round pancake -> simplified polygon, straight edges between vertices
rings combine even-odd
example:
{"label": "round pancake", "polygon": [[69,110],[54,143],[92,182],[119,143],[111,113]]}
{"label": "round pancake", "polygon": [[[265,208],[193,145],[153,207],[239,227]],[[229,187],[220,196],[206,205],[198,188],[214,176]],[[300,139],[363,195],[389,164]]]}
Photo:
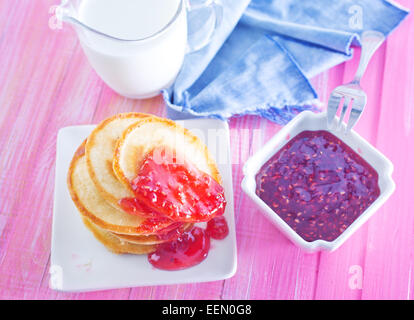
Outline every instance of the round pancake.
{"label": "round pancake", "polygon": [[86,147],[86,157],[89,175],[104,199],[108,201],[113,205],[119,208],[118,203],[120,199],[134,196],[132,192],[119,181],[113,171],[113,159],[117,140],[128,127],[140,120],[150,115],[139,113],[122,113],[106,119],[99,124],[91,133],[87,140]]}
{"label": "round pancake", "polygon": [[188,130],[177,124],[173,121],[166,119],[152,117],[142,119],[137,122],[124,131],[123,135],[117,142],[113,164],[114,171],[119,180],[123,182],[126,187],[132,190],[130,182],[137,176],[140,164],[147,153],[155,148],[164,146],[176,151],[176,155],[192,162],[197,168],[213,177],[217,182],[221,183],[221,178],[216,164],[207,147],[198,137],[194,135]]}
{"label": "round pancake", "polygon": [[92,223],[87,217],[81,217],[86,227],[92,232],[96,239],[100,242],[110,251],[117,254],[127,254],[125,253],[134,254],[147,254],[156,251],[156,245],[143,245],[131,243],[120,239],[112,234],[112,233],[100,228]]}
{"label": "round pancake", "polygon": [[90,176],[87,168],[85,152],[85,141],[75,153],[70,166],[67,178],[68,188],[73,201],[82,215],[87,217],[97,226],[108,231],[124,234],[135,235],[146,235],[155,233],[160,230],[172,224],[169,221],[156,225],[154,229],[150,230],[144,226],[146,218],[129,214],[120,209],[118,209],[113,206],[103,198],[93,182]]}
{"label": "round pancake", "polygon": [[[170,241],[168,240],[163,240],[161,239],[156,235],[141,236],[129,235],[113,233],[113,235],[117,237],[121,240],[136,244],[154,245],[166,242]],[[184,226],[184,231],[186,231],[192,228],[194,224],[188,223]]]}

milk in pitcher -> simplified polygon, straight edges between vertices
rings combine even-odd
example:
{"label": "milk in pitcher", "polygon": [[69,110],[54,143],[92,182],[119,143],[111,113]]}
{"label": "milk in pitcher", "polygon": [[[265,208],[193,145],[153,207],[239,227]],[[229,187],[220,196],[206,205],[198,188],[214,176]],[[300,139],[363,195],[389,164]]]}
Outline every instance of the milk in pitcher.
{"label": "milk in pitcher", "polygon": [[88,28],[78,28],[78,33],[82,46],[89,61],[98,74],[109,86],[122,95],[133,98],[147,98],[158,94],[161,90],[171,85],[175,79],[182,65],[186,49],[187,34],[186,10],[182,0],[83,0],[80,4],[78,14],[79,21]]}

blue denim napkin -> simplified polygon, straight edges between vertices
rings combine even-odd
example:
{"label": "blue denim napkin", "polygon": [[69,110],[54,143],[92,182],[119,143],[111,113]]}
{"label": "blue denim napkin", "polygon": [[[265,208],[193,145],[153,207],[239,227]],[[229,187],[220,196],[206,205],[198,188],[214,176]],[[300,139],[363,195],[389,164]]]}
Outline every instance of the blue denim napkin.
{"label": "blue denim napkin", "polygon": [[[224,8],[224,19],[209,45],[200,51],[187,55],[182,69],[173,86],[162,93],[167,105],[169,117],[175,119],[193,117],[214,117],[224,119],[235,115],[256,114],[283,125],[299,112],[308,109],[314,109],[317,95],[309,81],[315,75],[352,57],[351,45],[359,45],[359,36],[365,30],[376,30],[388,35],[407,16],[408,11],[393,2],[382,0],[222,0]],[[202,20],[199,14],[189,20],[190,26]]]}

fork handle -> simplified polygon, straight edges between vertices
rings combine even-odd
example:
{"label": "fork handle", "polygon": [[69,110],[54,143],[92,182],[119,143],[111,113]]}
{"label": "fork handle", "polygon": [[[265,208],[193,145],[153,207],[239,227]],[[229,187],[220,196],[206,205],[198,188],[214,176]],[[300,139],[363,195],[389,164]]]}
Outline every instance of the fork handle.
{"label": "fork handle", "polygon": [[355,83],[359,83],[366,69],[371,58],[375,52],[385,40],[385,36],[382,32],[375,31],[369,30],[371,31],[366,31],[362,34],[361,39],[361,43],[362,51],[358,68],[353,81],[351,81]]}

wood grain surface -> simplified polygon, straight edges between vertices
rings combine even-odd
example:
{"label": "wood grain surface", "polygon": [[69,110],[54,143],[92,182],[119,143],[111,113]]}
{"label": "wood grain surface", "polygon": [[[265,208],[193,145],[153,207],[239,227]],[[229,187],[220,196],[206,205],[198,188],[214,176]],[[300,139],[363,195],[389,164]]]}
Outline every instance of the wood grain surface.
{"label": "wood grain surface", "polygon": [[[365,111],[355,129],[392,160],[395,168],[393,176],[397,186],[395,193],[379,211],[339,249],[333,253],[306,253],[294,246],[274,227],[269,223],[241,190],[242,166],[244,160],[281,128],[254,115],[230,119],[233,172],[238,254],[238,269],[236,275],[228,280],[208,283],[136,288],[85,293],[62,293],[48,289],[56,141],[57,132],[60,128],[71,125],[97,123],[108,116],[121,112],[135,111],[166,115],[161,97],[139,101],[120,97],[103,83],[88,64],[73,30],[66,26],[56,29],[50,28],[51,8],[57,0],[1,0],[0,6],[0,274],[0,299],[7,299],[413,299],[414,280],[412,275],[414,260],[414,205],[413,196],[414,164],[414,22],[411,16],[394,32],[375,55],[362,84],[368,95],[369,101]],[[360,50],[356,48],[354,58],[312,79],[322,101],[326,101],[330,91],[336,86],[351,79],[356,70]],[[414,1],[400,0],[403,6],[414,9]]]}

